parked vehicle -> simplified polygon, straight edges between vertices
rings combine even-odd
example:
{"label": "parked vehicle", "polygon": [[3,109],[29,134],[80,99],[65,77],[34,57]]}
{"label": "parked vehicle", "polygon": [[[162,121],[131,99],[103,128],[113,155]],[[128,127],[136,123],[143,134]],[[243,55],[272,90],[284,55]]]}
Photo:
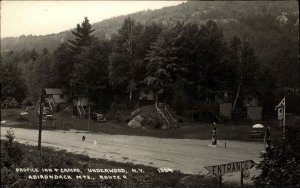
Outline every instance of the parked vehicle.
{"label": "parked vehicle", "polygon": [[[51,115],[52,114],[51,111],[50,107],[43,107],[43,113],[44,117],[46,115]],[[40,110],[38,107],[37,113],[38,117],[40,114]]]}
{"label": "parked vehicle", "polygon": [[18,118],[18,120],[23,121],[29,121],[28,117],[28,113],[25,109],[25,111],[21,111],[23,112],[19,113]]}
{"label": "parked vehicle", "polygon": [[47,114],[49,115],[44,115],[43,119],[48,120],[54,120],[55,118],[53,114]]}

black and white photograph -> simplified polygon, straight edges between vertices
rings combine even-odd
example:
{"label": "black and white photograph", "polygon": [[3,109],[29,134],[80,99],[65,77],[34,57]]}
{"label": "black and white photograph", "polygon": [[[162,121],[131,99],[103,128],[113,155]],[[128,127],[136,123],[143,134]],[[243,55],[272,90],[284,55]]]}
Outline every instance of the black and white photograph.
{"label": "black and white photograph", "polygon": [[300,187],[300,122],[299,1],[112,1],[55,1],[11,1],[5,0],[1,2],[0,88],[1,154],[1,187],[8,188],[66,187],[99,188],[149,188],[282,187]]}

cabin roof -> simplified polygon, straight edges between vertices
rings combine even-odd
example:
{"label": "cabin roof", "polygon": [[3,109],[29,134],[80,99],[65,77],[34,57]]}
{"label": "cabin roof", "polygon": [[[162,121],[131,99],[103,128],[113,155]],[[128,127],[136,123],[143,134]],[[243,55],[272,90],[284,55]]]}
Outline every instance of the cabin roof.
{"label": "cabin roof", "polygon": [[63,94],[63,93],[62,89],[58,88],[45,88],[45,93],[48,94]]}

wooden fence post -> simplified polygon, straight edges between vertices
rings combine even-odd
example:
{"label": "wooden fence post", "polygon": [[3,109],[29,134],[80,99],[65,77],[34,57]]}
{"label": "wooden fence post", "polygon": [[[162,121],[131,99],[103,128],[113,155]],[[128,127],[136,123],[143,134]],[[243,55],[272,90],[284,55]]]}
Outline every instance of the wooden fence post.
{"label": "wooden fence post", "polygon": [[219,187],[222,187],[222,175],[219,175]]}
{"label": "wooden fence post", "polygon": [[241,188],[243,186],[243,182],[244,174],[242,169],[241,174],[241,178],[240,180],[241,184]]}

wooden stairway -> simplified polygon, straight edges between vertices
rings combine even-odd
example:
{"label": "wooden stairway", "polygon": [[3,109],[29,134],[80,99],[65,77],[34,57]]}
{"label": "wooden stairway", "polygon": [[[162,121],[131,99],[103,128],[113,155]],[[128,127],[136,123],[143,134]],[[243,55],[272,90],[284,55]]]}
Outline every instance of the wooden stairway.
{"label": "wooden stairway", "polygon": [[179,126],[177,126],[177,122],[176,120],[172,115],[168,109],[166,104],[164,103],[159,103],[163,106],[158,105],[157,101],[155,104],[156,109],[159,119],[162,124],[162,128],[164,129],[175,128]]}
{"label": "wooden stairway", "polygon": [[77,110],[79,117],[80,119],[82,116],[82,111],[80,105],[79,105],[77,100],[73,100],[73,102]]}
{"label": "wooden stairway", "polygon": [[52,112],[55,112],[55,104],[53,99],[51,98],[46,98],[46,102],[47,102]]}
{"label": "wooden stairway", "polygon": [[85,108],[81,105],[78,106],[81,108],[81,111],[84,116],[85,117],[86,117],[86,113]]}
{"label": "wooden stairway", "polygon": [[178,127],[177,122],[177,121],[173,116],[169,110],[166,104],[164,104],[164,112],[166,116],[169,121],[170,126],[173,128],[174,128]]}

